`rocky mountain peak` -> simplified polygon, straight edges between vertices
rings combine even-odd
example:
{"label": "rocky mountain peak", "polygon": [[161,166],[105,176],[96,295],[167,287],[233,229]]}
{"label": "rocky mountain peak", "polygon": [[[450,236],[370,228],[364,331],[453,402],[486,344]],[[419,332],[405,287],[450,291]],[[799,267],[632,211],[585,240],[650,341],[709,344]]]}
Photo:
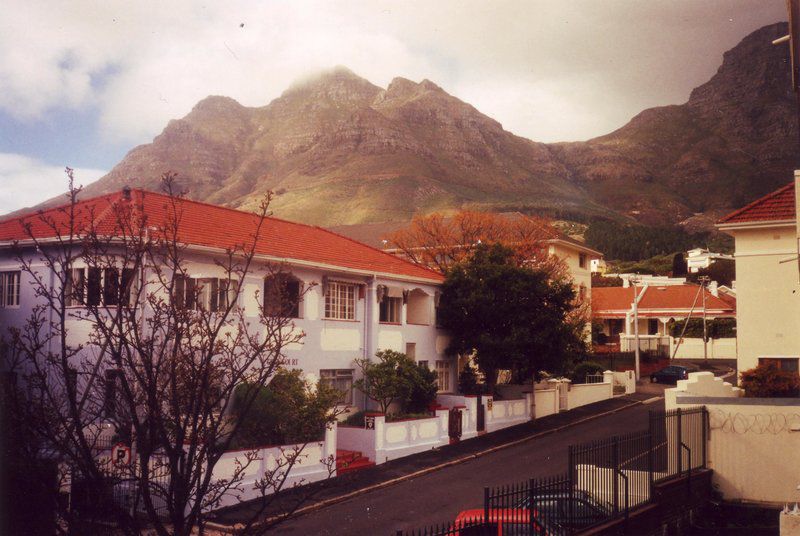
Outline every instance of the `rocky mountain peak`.
{"label": "rocky mountain peak", "polygon": [[495,210],[548,211],[584,218],[598,216],[661,224],[681,222],[696,212],[712,218],[788,182],[798,158],[796,112],[789,82],[788,47],[771,45],[771,40],[787,32],[783,23],[757,30],[726,54],[718,73],[692,93],[688,103],[646,109],[618,131],[588,141],[559,144],[536,143],[505,131],[501,124],[427,80],[418,82],[396,77],[384,90],[341,66],[305,79],[263,108],[248,108],[227,97],[210,97],[198,103],[188,116],[171,122],[153,142],[133,149],[108,175],[86,188],[86,195],[108,192],[124,184],[153,188],[164,170],[177,171],[191,198],[248,209],[268,188],[278,194],[272,207],[278,216],[324,225],[410,219],[414,214],[465,207]]}

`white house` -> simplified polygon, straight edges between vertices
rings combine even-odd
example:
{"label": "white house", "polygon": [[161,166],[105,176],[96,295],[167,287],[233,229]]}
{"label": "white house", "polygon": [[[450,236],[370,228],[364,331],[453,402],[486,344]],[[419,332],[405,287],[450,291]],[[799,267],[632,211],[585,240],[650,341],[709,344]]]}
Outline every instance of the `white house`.
{"label": "white house", "polygon": [[[256,261],[280,265],[289,274],[279,283],[289,292],[299,293],[301,288],[306,290],[299,304],[290,311],[297,329],[306,333],[303,341],[285,349],[286,367],[301,369],[309,380],[323,379],[345,392],[342,403],[365,408],[365,396],[352,388],[356,374],[355,359],[372,357],[380,348],[405,352],[438,373],[440,390],[445,393],[456,389],[456,361],[445,355],[447,336],[436,327],[435,308],[442,275],[325,229],[267,217],[255,247]],[[185,285],[201,285],[208,308],[226,297],[218,283],[225,273],[214,261],[236,244],[248,242],[259,218],[254,214],[188,200],[178,200],[182,213],[178,241],[186,245],[185,262],[189,275]],[[16,244],[24,257],[32,261],[45,282],[53,280],[22,226],[23,221],[38,222],[38,215],[0,219],[0,335],[23,323],[39,300],[35,294],[29,276],[22,270],[13,248]],[[163,223],[169,198],[161,194],[139,190],[124,190],[115,194],[81,200],[76,208],[79,213],[91,213],[99,226],[115,204],[135,203],[152,224]],[[85,300],[104,300],[104,289],[124,281],[128,271],[87,270],[77,263],[71,267],[74,277],[88,282]],[[240,284],[239,304],[254,321],[250,324],[258,326],[256,292],[266,297],[275,282],[262,272],[249,274]],[[32,230],[42,247],[53,241],[54,229],[34,224]],[[69,336],[86,337],[90,327],[88,322],[75,319]],[[57,209],[49,209],[44,215],[59,221],[64,220]],[[73,307],[83,307],[77,300]]]}
{"label": "white house", "polygon": [[702,269],[707,268],[717,260],[734,260],[734,256],[724,254],[711,252],[707,249],[701,248],[695,248],[687,252],[687,268],[690,273],[697,273]]}
{"label": "white house", "polygon": [[797,197],[800,193],[800,173],[795,171],[795,181],[722,218],[717,225],[720,230],[733,236],[735,240],[736,285],[738,338],[739,342],[738,371],[748,370],[766,361],[772,361],[785,370],[800,371],[800,263],[798,256],[800,238]]}

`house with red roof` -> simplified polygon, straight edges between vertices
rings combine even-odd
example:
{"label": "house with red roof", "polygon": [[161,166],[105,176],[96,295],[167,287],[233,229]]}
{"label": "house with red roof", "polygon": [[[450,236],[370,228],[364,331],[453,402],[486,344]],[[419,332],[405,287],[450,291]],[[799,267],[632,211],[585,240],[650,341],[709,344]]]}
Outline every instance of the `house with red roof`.
{"label": "house with red roof", "polygon": [[[688,318],[701,318],[705,316],[707,320],[722,318],[735,318],[737,305],[734,297],[719,292],[715,284],[703,288],[699,285],[687,283],[679,284],[659,284],[657,278],[651,281],[644,279],[641,285],[617,287],[602,287],[594,289],[592,303],[592,321],[602,324],[603,339],[615,348],[619,345],[620,351],[630,351],[635,349],[635,319],[638,318],[638,327],[640,350],[662,350],[673,347],[668,326],[671,321],[682,321]],[[637,311],[634,310],[634,300],[638,297]],[[726,357],[735,357],[735,344],[734,354]]]}
{"label": "house with red roof", "polygon": [[[436,325],[435,311],[443,275],[326,229],[268,217],[263,222],[253,213],[168,196],[150,191],[125,189],[119,192],[78,201],[73,220],[79,229],[91,224],[100,232],[115,233],[114,213],[122,207],[129,207],[131,217],[146,218],[148,229],[158,233],[178,213],[175,237],[184,249],[186,275],[178,292],[201,288],[193,305],[212,311],[232,295],[255,324],[267,296],[303,296],[289,308],[296,330],[306,333],[301,342],[290,344],[284,351],[286,368],[300,369],[308,380],[324,379],[343,391],[342,404],[365,408],[365,396],[352,388],[357,372],[354,360],[373,356],[377,350],[388,349],[404,352],[437,372],[442,393],[456,390],[456,362],[444,353],[448,343],[446,335]],[[43,280],[52,280],[46,271],[68,269],[72,282],[81,282],[81,294],[68,304],[77,311],[88,302],[102,306],[131,275],[128,268],[90,269],[78,259],[69,267],[48,267],[42,260],[42,249],[59,245],[58,236],[69,232],[67,211],[60,207],[41,212],[0,220],[0,334],[24,323],[40,300],[34,292],[29,276],[20,267],[16,251],[35,264]],[[243,281],[236,282],[241,292],[226,293],[223,269],[214,261],[239,246],[254,244],[255,262],[265,266],[280,266],[280,282],[271,270],[251,271]],[[88,337],[89,323],[76,318],[69,335]],[[272,292],[278,283],[282,293]]]}
{"label": "house with red roof", "polygon": [[800,190],[800,174],[796,170],[793,182],[723,217],[717,224],[717,229],[734,237],[735,247],[737,306],[738,371],[748,370],[766,361],[772,361],[785,370],[800,371],[800,260],[797,255],[800,244],[800,220],[798,213]]}

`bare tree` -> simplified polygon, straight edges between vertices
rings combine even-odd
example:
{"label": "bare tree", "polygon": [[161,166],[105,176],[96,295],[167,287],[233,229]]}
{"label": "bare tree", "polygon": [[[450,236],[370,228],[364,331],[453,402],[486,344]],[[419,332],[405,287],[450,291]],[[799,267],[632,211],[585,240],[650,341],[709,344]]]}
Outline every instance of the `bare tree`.
{"label": "bare tree", "polygon": [[[220,277],[207,280],[190,279],[187,261],[195,253],[187,243],[183,201],[171,174],[164,175],[164,195],[154,218],[148,193],[81,202],[69,168],[69,204],[59,209],[20,219],[28,239],[16,243],[16,256],[38,299],[24,325],[11,329],[3,366],[16,374],[26,393],[11,410],[35,439],[37,453],[58,463],[61,485],[71,484],[74,500],[83,490],[93,493],[94,506],[104,510],[124,533],[138,534],[146,525],[159,534],[185,535],[204,528],[208,514],[224,497],[241,493],[245,474],[257,459],[257,450],[243,452],[231,474],[214,476],[214,467],[230,447],[260,388],[266,386],[284,361],[284,348],[303,339],[284,307],[266,308],[257,292],[258,316],[240,306],[244,280],[251,274],[281,275],[286,267],[258,261],[255,248],[268,220],[270,195],[266,196],[252,222],[247,242],[212,253]],[[297,493],[283,501],[282,512],[268,523],[258,521],[284,488],[289,471],[305,457],[305,443],[286,450],[278,464],[255,484],[260,499],[243,529],[261,533],[299,507],[309,494]],[[76,529],[85,518],[74,503],[59,510],[61,531]],[[110,460],[107,452],[117,441],[132,447],[132,460]],[[334,459],[325,459],[330,476],[335,468]],[[235,391],[243,383],[257,388]],[[309,437],[324,432],[320,429],[309,431]],[[124,491],[129,501],[119,500]]]}

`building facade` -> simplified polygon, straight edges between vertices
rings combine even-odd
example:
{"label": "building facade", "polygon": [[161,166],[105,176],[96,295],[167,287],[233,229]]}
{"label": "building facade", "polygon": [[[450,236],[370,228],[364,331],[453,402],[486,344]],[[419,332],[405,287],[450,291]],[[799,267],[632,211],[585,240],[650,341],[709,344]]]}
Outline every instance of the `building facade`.
{"label": "building facade", "polygon": [[765,361],[773,361],[786,370],[798,371],[800,358],[800,262],[798,258],[798,243],[800,239],[798,228],[798,200],[800,176],[795,171],[795,181],[776,191],[726,216],[718,222],[717,228],[735,238],[735,250],[738,342],[739,346],[738,371],[748,370]]}
{"label": "building facade", "polygon": [[[186,306],[213,310],[233,295],[252,326],[258,326],[259,307],[283,307],[270,298],[276,289],[301,297],[280,313],[291,317],[295,330],[305,334],[300,342],[290,344],[283,350],[285,368],[301,369],[306,379],[327,381],[343,391],[342,405],[367,408],[365,396],[352,388],[359,374],[354,360],[373,357],[378,350],[389,349],[403,352],[438,373],[440,392],[452,392],[457,387],[455,359],[444,354],[449,339],[436,325],[435,311],[442,275],[327,230],[267,217],[255,246],[255,262],[264,267],[251,271],[238,285],[241,291],[227,293],[222,289],[227,276],[219,262],[235,244],[247,243],[259,218],[255,214],[179,199],[181,218],[178,240],[185,248],[182,258],[185,274],[173,299],[196,294]],[[20,256],[35,267],[42,281],[53,283],[58,280],[51,271],[68,269],[62,266],[48,267],[22,226],[27,220],[41,248],[47,248],[54,229],[34,223],[44,218],[59,220],[59,208],[41,214],[0,220],[0,334],[8,335],[10,328],[22,326],[42,299],[35,294],[30,275],[20,268]],[[81,201],[75,209],[99,218],[121,204],[130,203],[154,224],[161,223],[169,197],[156,193],[134,190]],[[99,305],[111,295],[108,289],[124,283],[129,274],[124,266],[106,270],[90,269],[76,259],[69,268],[72,281],[82,281],[83,295],[67,306],[78,310],[86,300]],[[76,343],[88,339],[91,322],[75,318],[70,320],[69,335]]]}

